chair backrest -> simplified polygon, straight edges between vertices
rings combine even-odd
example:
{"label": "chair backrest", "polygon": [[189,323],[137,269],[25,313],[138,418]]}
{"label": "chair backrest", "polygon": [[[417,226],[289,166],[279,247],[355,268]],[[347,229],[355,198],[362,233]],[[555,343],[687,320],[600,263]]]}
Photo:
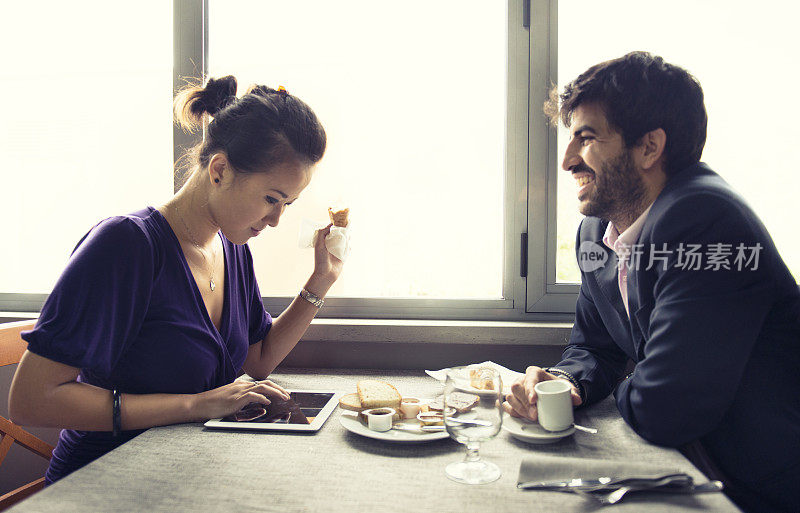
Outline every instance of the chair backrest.
{"label": "chair backrest", "polygon": [[35,321],[31,320],[29,321],[20,321],[16,322],[0,323],[0,366],[4,366],[19,363],[21,357],[28,345],[20,336],[21,331],[29,330],[34,327]]}
{"label": "chair backrest", "polygon": [[[0,466],[11,447],[15,442],[27,449],[49,460],[52,456],[53,446],[21,428],[0,415]],[[32,329],[36,321],[20,321],[0,324],[0,366],[12,365],[18,363],[27,346],[26,342],[20,338],[20,331]],[[31,495],[44,487],[44,476],[10,492],[0,496],[0,511],[5,509]]]}

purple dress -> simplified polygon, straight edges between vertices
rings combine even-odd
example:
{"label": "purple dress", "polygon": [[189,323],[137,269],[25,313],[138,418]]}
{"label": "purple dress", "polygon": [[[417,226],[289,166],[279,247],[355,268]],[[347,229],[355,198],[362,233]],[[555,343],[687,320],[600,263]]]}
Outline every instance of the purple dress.
{"label": "purple dress", "polygon": [[[264,309],[254,273],[251,253],[247,245],[236,246],[221,235],[225,265],[224,303],[219,331],[212,323],[177,238],[165,218],[153,207],[127,215],[109,218],[96,225],[78,244],[45,304],[34,330],[22,333],[30,351],[46,358],[81,369],[78,380],[101,388],[133,394],[165,393],[176,394],[200,393],[230,383],[240,374],[249,346],[263,339],[271,327],[272,319]],[[64,429],[61,433],[46,476],[46,483],[50,484],[140,434],[144,430],[124,431],[115,439],[110,432],[95,432]]]}

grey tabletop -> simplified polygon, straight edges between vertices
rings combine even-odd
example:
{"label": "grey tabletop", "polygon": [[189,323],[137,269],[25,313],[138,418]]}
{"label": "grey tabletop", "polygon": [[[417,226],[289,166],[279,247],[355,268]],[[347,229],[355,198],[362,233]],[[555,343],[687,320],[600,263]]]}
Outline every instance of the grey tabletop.
{"label": "grey tabletop", "polygon": [[[481,446],[481,456],[497,464],[503,472],[499,480],[487,485],[462,485],[446,478],[444,466],[463,457],[463,446],[450,439],[414,444],[400,444],[366,438],[346,431],[338,421],[342,412],[337,409],[318,433],[309,434],[209,430],[200,424],[184,424],[153,428],[9,510],[15,512],[238,511],[407,511],[482,512],[595,511],[603,506],[569,493],[517,490],[516,485],[521,460],[542,455],[611,459],[655,463],[682,469],[701,482],[707,481],[678,451],[650,445],[633,432],[620,417],[610,398],[594,406],[576,411],[576,423],[599,428],[598,435],[579,432],[551,445],[535,445],[518,441],[505,432]],[[274,374],[272,379],[289,389],[328,389],[353,393],[358,379],[378,376],[395,385],[403,395],[433,397],[441,393],[442,385],[420,371],[358,371],[293,369]],[[652,494],[629,496],[613,507],[614,511],[740,511],[722,494],[674,495]]]}

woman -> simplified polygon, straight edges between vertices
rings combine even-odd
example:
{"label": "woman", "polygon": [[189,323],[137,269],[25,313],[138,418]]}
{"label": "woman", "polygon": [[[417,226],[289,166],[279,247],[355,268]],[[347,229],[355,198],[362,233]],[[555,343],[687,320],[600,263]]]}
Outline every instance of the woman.
{"label": "woman", "polygon": [[247,241],[268,226],[276,227],[285,207],[294,201],[309,182],[315,164],[323,157],[327,135],[310,107],[282,89],[253,86],[242,98],[236,98],[236,79],[228,76],[182,92],[175,101],[176,118],[183,126],[194,127],[211,115],[204,141],[193,150],[194,171],[182,189],[165,205],[103,220],[80,241],[42,310],[35,329],[22,335],[29,345],[17,369],[9,396],[10,417],[17,424],[63,428],[45,479],[48,485],[153,426],[201,421],[234,413],[251,402],[269,404],[269,397],[289,398],[285,390],[270,381],[252,382],[235,379],[243,373],[263,381],[299,341],[342,269],[342,262],[327,251],[323,239],[331,227],[321,230],[316,240],[314,270],[301,293],[274,322],[262,305]]}

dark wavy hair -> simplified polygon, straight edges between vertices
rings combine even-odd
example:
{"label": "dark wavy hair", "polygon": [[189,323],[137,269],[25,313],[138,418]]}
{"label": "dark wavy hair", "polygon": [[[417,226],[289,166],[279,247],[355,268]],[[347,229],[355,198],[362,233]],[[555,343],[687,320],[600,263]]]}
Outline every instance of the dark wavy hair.
{"label": "dark wavy hair", "polygon": [[615,59],[596,64],[565,86],[563,93],[559,95],[556,87],[551,90],[550,98],[545,104],[545,111],[555,124],[559,119],[569,128],[573,113],[579,105],[595,103],[602,108],[611,127],[621,133],[627,147],[635,146],[644,134],[661,127],[666,134],[665,158],[667,175],[699,162],[706,141],[707,119],[702,88],[696,78],[683,68],[666,62],[661,57],[637,50]]}
{"label": "dark wavy hair", "polygon": [[181,90],[175,97],[174,106],[175,119],[185,130],[194,131],[210,116],[203,141],[188,151],[185,157],[189,165],[206,166],[214,153],[224,151],[231,165],[240,173],[268,172],[271,167],[292,159],[309,164],[314,164],[322,158],[326,147],[326,134],[322,125],[310,107],[301,100],[282,89],[277,90],[261,85],[252,85],[242,97],[237,98],[237,81],[232,75],[216,79],[209,79],[205,86],[189,86]]}

